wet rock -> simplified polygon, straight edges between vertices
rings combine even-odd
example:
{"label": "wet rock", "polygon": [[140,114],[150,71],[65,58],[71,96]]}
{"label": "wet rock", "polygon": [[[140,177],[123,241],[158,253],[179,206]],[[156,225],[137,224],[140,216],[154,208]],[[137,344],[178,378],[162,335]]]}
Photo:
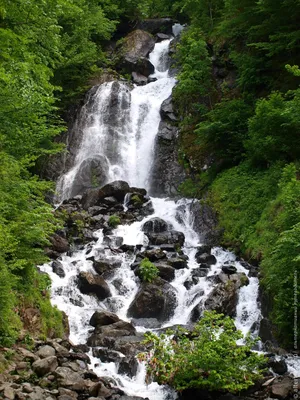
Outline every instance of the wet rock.
{"label": "wet rock", "polygon": [[222,270],[225,274],[230,275],[235,274],[237,272],[237,268],[235,266],[231,265],[223,265],[222,268]]}
{"label": "wet rock", "polygon": [[210,254],[211,254],[211,247],[206,245],[204,245],[199,247],[198,246],[197,251],[195,255],[195,258],[200,256],[205,253]]}
{"label": "wet rock", "polygon": [[179,187],[184,181],[186,178],[186,174],[183,166],[179,164],[179,149],[178,128],[169,124],[167,121],[161,121],[159,127],[157,135],[155,139],[154,154],[155,163],[153,163],[150,174],[150,195],[156,197],[163,197],[168,196],[170,197],[178,195]]}
{"label": "wet rock", "polygon": [[175,115],[173,108],[172,100],[172,96],[170,96],[165,100],[164,100],[162,104],[160,109],[160,113],[162,120],[173,121],[171,122],[177,121],[177,117]]}
{"label": "wet rock", "polygon": [[121,353],[117,351],[112,350],[103,348],[93,348],[93,356],[98,358],[103,362],[113,362],[118,363],[126,356],[121,355]]}
{"label": "wet rock", "polygon": [[90,325],[94,327],[101,326],[109,325],[119,321],[120,320],[118,316],[115,314],[105,310],[106,311],[96,311],[92,316],[89,322]]}
{"label": "wet rock", "polygon": [[173,230],[170,231],[158,233],[151,233],[149,232],[145,233],[148,238],[151,245],[172,244],[178,244],[179,246],[183,246],[185,239],[184,233]]}
{"label": "wet rock", "polygon": [[272,369],[276,374],[283,375],[288,371],[287,365],[284,359],[283,358],[279,359],[279,360],[273,357],[271,358],[270,358],[268,362],[268,366],[272,368]]}
{"label": "wet rock", "polygon": [[97,299],[102,300],[110,296],[111,296],[110,290],[106,282],[103,278],[102,276],[94,275],[92,273],[88,272],[81,272],[79,275],[79,279],[78,286],[80,291],[84,294],[94,294],[99,298]]}
{"label": "wet rock", "polygon": [[139,29],[132,32],[125,37],[122,43],[121,47],[118,51],[118,55],[119,61],[116,67],[123,72],[128,73],[136,72],[147,77],[154,72],[154,67],[147,57],[154,47],[155,43],[154,38],[148,33]]}
{"label": "wet rock", "polygon": [[155,264],[159,271],[159,277],[167,281],[167,282],[171,282],[175,277],[175,268],[169,265],[161,264],[157,264],[157,263]]}
{"label": "wet rock", "polygon": [[167,262],[170,266],[176,269],[180,269],[187,268],[187,261],[181,258],[177,257],[175,258],[169,258]]}
{"label": "wet rock", "polygon": [[162,34],[172,35],[172,28],[174,23],[172,19],[170,18],[157,18],[153,19],[146,19],[137,23],[137,29],[141,29],[150,33],[153,34],[164,33]]}
{"label": "wet rock", "polygon": [[276,341],[274,337],[274,327],[270,320],[267,318],[262,318],[261,322],[260,320],[259,334],[258,334],[260,338],[263,343],[267,343],[268,342],[276,344]]}
{"label": "wet rock", "polygon": [[108,278],[112,276],[115,270],[121,266],[121,262],[120,261],[110,260],[94,260],[93,263],[93,267],[98,274],[104,278]]}
{"label": "wet rock", "polygon": [[135,335],[136,331],[133,324],[120,320],[112,324],[103,326],[97,326],[94,332],[88,339],[87,344],[93,347],[99,346],[113,348],[116,338],[124,336],[130,336]]}
{"label": "wet rock", "polygon": [[166,255],[163,250],[159,249],[154,249],[150,250],[146,250],[145,252],[139,254],[144,258],[147,258],[152,262],[161,260],[166,258]]}
{"label": "wet rock", "polygon": [[131,321],[134,326],[140,326],[151,329],[155,329],[161,327],[161,322],[160,322],[155,318],[143,318],[135,319],[134,317]]}
{"label": "wet rock", "polygon": [[123,202],[125,197],[126,193],[130,192],[130,189],[128,183],[123,181],[115,181],[100,188],[90,189],[84,193],[81,201],[83,209],[87,210],[91,207],[101,205],[102,200],[106,197],[114,196],[119,202]]}
{"label": "wet rock", "polygon": [[59,277],[64,278],[65,276],[65,274],[62,263],[56,260],[54,262],[53,260],[51,267],[52,265],[52,268],[53,272],[59,276]]}
{"label": "wet rock", "polygon": [[41,358],[45,358],[53,356],[55,356],[56,352],[54,348],[52,346],[46,345],[45,346],[41,346],[35,354]]}
{"label": "wet rock", "polygon": [[238,289],[248,284],[249,281],[246,275],[241,273],[225,276],[226,282],[219,284],[212,290],[204,304],[206,310],[214,310],[220,313],[234,317],[236,312],[236,307],[238,300]]}
{"label": "wet rock", "polygon": [[50,239],[51,245],[52,243],[52,248],[55,252],[62,253],[67,252],[70,248],[69,244],[67,239],[63,237],[58,235],[59,234],[54,234]]}
{"label": "wet rock", "polygon": [[168,320],[172,315],[176,306],[176,295],[173,287],[166,282],[158,278],[155,283],[149,283],[143,282],[139,290],[134,299],[129,307],[128,312],[128,317],[139,318],[156,318],[161,321]]}
{"label": "wet rock", "polygon": [[155,41],[159,42],[170,39],[170,35],[169,35],[162,33],[157,33],[155,37],[156,37],[157,40]]}
{"label": "wet rock", "polygon": [[145,76],[141,74],[136,72],[132,72],[132,78],[133,82],[139,86],[143,86],[147,84],[148,82],[148,78]]}
{"label": "wet rock", "polygon": [[211,254],[205,253],[199,254],[196,258],[197,263],[202,264],[202,263],[210,265],[212,265],[216,264],[217,261],[215,256]]}
{"label": "wet rock", "polygon": [[53,356],[39,360],[35,361],[32,365],[32,368],[35,373],[39,376],[43,376],[50,372],[53,372],[58,366],[58,364],[57,357]]}
{"label": "wet rock", "polygon": [[193,225],[193,229],[198,233],[200,241],[204,243],[209,246],[215,246],[219,245],[222,232],[218,227],[217,218],[215,211],[211,207],[204,203],[199,201],[194,201],[190,206],[190,210],[194,216]]}
{"label": "wet rock", "polygon": [[152,218],[147,221],[146,221],[142,227],[142,231],[146,233],[159,233],[164,232],[168,230],[168,223],[162,219],[157,217],[153,218]]}

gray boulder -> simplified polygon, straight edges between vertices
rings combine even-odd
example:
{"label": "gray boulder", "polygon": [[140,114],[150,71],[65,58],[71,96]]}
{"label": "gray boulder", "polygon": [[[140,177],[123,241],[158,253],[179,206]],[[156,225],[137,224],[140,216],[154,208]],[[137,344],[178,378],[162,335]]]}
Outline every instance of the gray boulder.
{"label": "gray boulder", "polygon": [[51,372],[56,371],[54,370],[58,367],[58,363],[57,358],[58,357],[52,356],[36,361],[32,364],[32,366],[33,371],[37,374],[37,376],[41,377]]}
{"label": "gray boulder", "polygon": [[92,316],[90,320],[89,324],[94,327],[101,326],[109,325],[119,321],[120,320],[118,316],[115,314],[105,310],[103,311],[96,311]]}
{"label": "gray boulder", "polygon": [[170,244],[178,244],[179,246],[183,246],[185,239],[184,233],[173,230],[170,231],[168,231],[159,233],[155,233],[149,232],[145,233],[149,240],[149,244],[153,245]]}
{"label": "gray boulder", "polygon": [[151,283],[143,282],[139,290],[134,299],[129,307],[128,312],[128,317],[139,318],[156,318],[161,321],[165,321],[169,319],[172,315],[176,306],[176,295],[173,287],[169,284],[161,279],[157,278],[155,282]]}
{"label": "gray boulder", "polygon": [[145,222],[142,228],[142,231],[146,233],[157,233],[164,232],[168,230],[168,223],[162,219],[158,217],[154,217],[156,218],[152,218]]}
{"label": "gray boulder", "polygon": [[94,275],[92,273],[88,272],[80,272],[78,279],[79,277],[78,286],[80,291],[84,294],[95,294],[98,298],[99,300],[103,300],[106,298],[111,296],[111,293],[109,288],[106,282],[103,278],[102,276]]}

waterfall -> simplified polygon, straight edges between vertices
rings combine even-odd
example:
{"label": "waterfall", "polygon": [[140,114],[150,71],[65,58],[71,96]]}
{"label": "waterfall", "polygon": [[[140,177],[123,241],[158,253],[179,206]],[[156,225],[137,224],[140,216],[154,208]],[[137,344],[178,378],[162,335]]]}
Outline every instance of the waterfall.
{"label": "waterfall", "polygon": [[[72,197],[85,187],[92,187],[93,173],[98,185],[120,179],[127,181],[131,186],[148,188],[148,181],[152,163],[154,142],[160,120],[160,107],[163,101],[169,97],[175,84],[175,79],[168,76],[167,54],[170,41],[166,40],[155,45],[155,49],[150,55],[150,59],[155,67],[155,72],[152,76],[156,81],[131,89],[125,82],[111,82],[102,84],[90,93],[79,117],[83,119],[82,139],[72,166],[59,180],[57,190],[61,200]],[[136,256],[125,253],[114,253],[105,245],[103,231],[94,232],[97,240],[72,254],[62,256],[61,261],[66,277],[58,277],[52,270],[51,265],[43,265],[42,270],[48,273],[52,280],[52,303],[68,315],[70,327],[70,339],[75,343],[86,343],[91,327],[88,322],[93,313],[98,309],[113,311],[124,321],[130,321],[127,315],[127,311],[139,288],[139,281],[130,267]],[[193,229],[193,216],[190,211],[191,201],[186,199],[177,200],[152,198],[154,210],[153,214],[133,223],[119,226],[112,232],[114,236],[123,238],[125,244],[147,246],[148,240],[142,229],[144,223],[155,217],[163,219],[175,230],[184,233],[185,241],[182,251],[187,260],[187,267],[176,270],[175,277],[170,283],[176,293],[176,306],[172,317],[160,327],[172,326],[176,324],[186,325],[190,320],[192,312],[198,304],[204,304],[215,285],[215,279],[220,273],[224,264],[235,267],[238,273],[250,274],[232,253],[219,248],[214,248],[211,253],[216,259],[216,263],[210,267],[207,276],[201,276],[191,285],[187,284],[199,266],[195,258],[197,250],[201,244],[198,236]],[[112,377],[126,393],[156,400],[176,399],[175,393],[169,389],[155,383],[145,384],[145,367],[140,363],[136,376],[132,378],[117,373],[116,365],[112,362],[100,362],[90,353],[95,373]],[[92,257],[100,254],[118,265],[113,276],[107,280],[111,294],[110,300],[101,302],[92,296],[83,294],[79,291],[76,280],[80,271],[93,271]],[[258,278],[250,277],[248,285],[240,289],[236,315],[236,325],[246,335],[260,318],[260,312],[258,304]],[[144,332],[150,326],[137,325],[137,331]],[[127,210],[130,198],[126,195],[123,209]]]}

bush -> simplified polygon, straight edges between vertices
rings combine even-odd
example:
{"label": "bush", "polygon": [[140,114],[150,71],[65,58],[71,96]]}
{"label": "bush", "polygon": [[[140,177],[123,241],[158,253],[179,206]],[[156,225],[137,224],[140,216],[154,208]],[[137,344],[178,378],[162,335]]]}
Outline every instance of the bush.
{"label": "bush", "polygon": [[119,217],[116,215],[111,215],[109,218],[108,223],[110,227],[115,228],[119,225],[121,221]]}
{"label": "bush", "polygon": [[139,274],[143,282],[152,282],[158,276],[159,272],[158,268],[151,262],[150,262],[148,258],[145,258],[141,261],[139,269]]}
{"label": "bush", "polygon": [[160,384],[168,384],[177,390],[192,388],[215,390],[224,390],[235,393],[251,386],[257,379],[261,378],[262,367],[265,363],[264,356],[250,351],[255,342],[247,336],[244,346],[237,345],[236,341],[243,337],[242,333],[236,330],[233,320],[215,312],[205,312],[203,317],[196,325],[193,331],[188,333],[183,330],[179,330],[174,337],[174,332],[170,331],[165,335],[158,336],[153,333],[145,333],[145,344],[153,346],[151,352],[139,354],[139,359],[146,361],[148,375]]}

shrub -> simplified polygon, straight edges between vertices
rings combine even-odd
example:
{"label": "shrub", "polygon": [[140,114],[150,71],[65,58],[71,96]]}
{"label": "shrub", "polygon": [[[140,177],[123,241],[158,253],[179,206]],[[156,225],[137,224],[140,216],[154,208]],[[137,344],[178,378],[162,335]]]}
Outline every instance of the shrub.
{"label": "shrub", "polygon": [[109,218],[108,223],[110,227],[115,228],[119,225],[121,221],[119,217],[116,215],[111,215]]}
{"label": "shrub", "polygon": [[205,312],[203,317],[196,325],[193,331],[188,333],[182,329],[177,331],[174,337],[174,332],[170,331],[160,336],[153,333],[145,333],[145,344],[153,346],[151,352],[139,354],[139,359],[146,361],[148,375],[161,384],[168,384],[177,390],[196,388],[212,390],[225,390],[231,392],[236,392],[245,389],[254,384],[255,380],[261,378],[262,367],[265,363],[265,357],[251,351],[254,341],[248,336],[245,340],[245,345],[237,345],[236,341],[243,337],[242,333],[236,330],[233,320],[215,312]]}
{"label": "shrub", "polygon": [[151,262],[150,262],[148,258],[145,258],[141,261],[139,269],[139,274],[143,282],[152,282],[158,276],[159,272],[158,268]]}

